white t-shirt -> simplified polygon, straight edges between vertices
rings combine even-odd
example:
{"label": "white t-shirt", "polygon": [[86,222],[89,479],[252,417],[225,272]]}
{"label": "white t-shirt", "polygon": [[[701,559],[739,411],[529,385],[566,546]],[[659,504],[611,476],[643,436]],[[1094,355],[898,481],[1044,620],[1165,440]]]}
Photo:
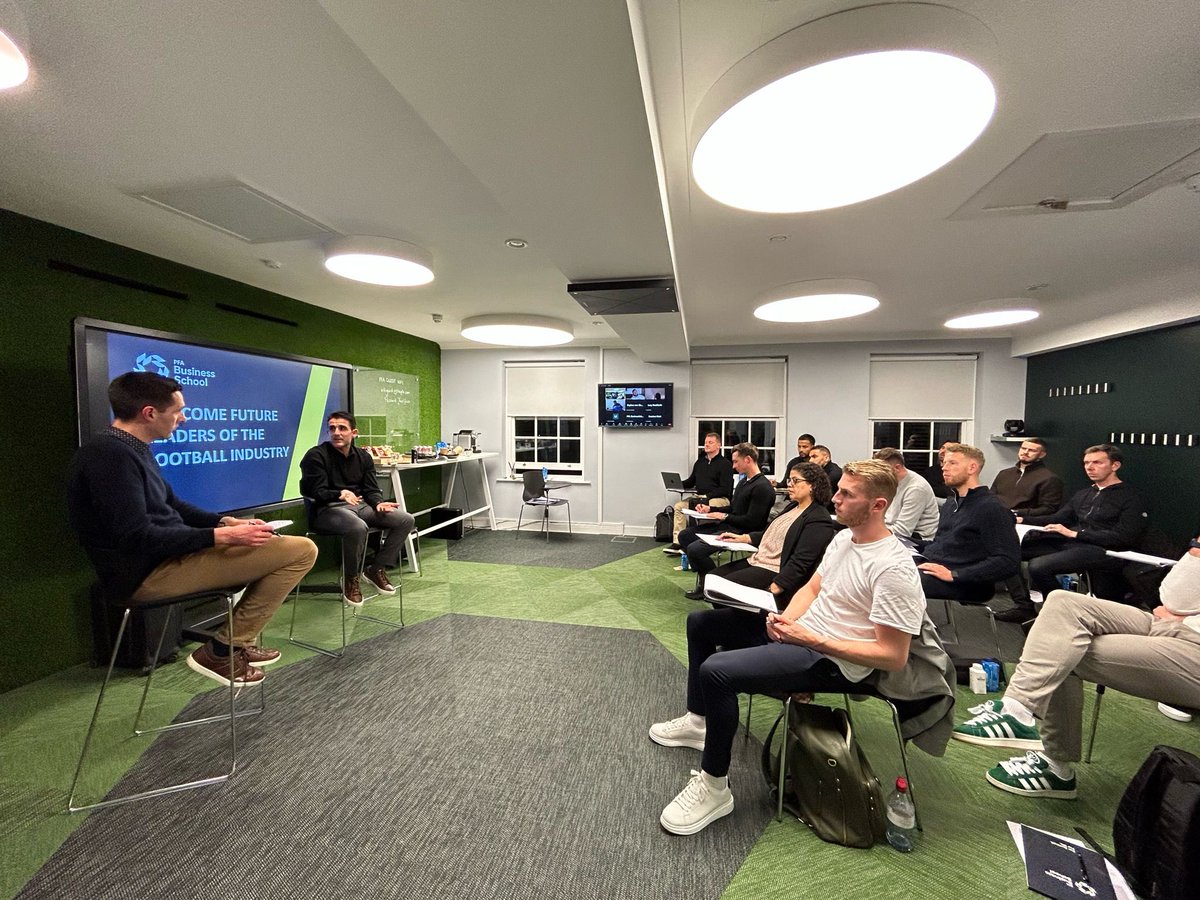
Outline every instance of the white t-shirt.
{"label": "white t-shirt", "polygon": [[[910,552],[892,535],[867,544],[854,544],[851,531],[847,529],[837,534],[827,548],[817,571],[822,580],[820,593],[799,620],[804,626],[819,634],[840,640],[871,641],[876,638],[874,624],[883,624],[914,636],[919,634],[926,609],[926,603],[919,576]],[[874,670],[868,667],[831,657],[848,680],[860,681]]]}

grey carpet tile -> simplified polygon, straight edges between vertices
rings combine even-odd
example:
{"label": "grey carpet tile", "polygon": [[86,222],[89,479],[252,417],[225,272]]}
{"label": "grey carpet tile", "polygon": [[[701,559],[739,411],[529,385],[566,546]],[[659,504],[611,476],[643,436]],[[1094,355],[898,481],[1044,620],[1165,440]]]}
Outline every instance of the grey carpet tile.
{"label": "grey carpet tile", "polygon": [[644,537],[614,541],[612,535],[551,533],[548,540],[535,530],[522,530],[519,534],[513,531],[493,531],[477,530],[469,533],[460,541],[446,541],[448,559],[455,562],[469,562],[577,569],[589,569],[617,561],[662,545]]}
{"label": "grey carpet tile", "polygon": [[[450,615],[352,646],[343,660],[311,659],[268,677],[267,713],[240,726],[239,771],[226,785],[94,812],[27,885],[21,898],[79,896],[114,898],[180,895],[230,897],[575,898],[605,900],[719,897],[770,819],[771,808],[756,768],[758,744],[737,741],[731,779],[738,801],[733,814],[695,837],[677,838],[662,832],[657,817],[700,760],[695,750],[659,748],[645,734],[649,724],[682,711],[684,669],[650,634],[638,631]],[[166,734],[141,760],[116,791],[151,785],[220,762],[221,728]],[[214,691],[194,703],[213,703]]]}

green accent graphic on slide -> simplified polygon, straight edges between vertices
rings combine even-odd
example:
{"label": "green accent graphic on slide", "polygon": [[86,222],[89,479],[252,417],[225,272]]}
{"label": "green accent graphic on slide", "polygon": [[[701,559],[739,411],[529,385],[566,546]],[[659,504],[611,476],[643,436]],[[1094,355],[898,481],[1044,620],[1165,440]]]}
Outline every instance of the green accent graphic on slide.
{"label": "green accent graphic on slide", "polygon": [[299,487],[301,475],[299,465],[300,458],[312,446],[317,444],[324,422],[324,415],[333,373],[332,368],[321,366],[313,366],[310,373],[306,394],[290,456],[288,477],[281,500],[300,496]]}

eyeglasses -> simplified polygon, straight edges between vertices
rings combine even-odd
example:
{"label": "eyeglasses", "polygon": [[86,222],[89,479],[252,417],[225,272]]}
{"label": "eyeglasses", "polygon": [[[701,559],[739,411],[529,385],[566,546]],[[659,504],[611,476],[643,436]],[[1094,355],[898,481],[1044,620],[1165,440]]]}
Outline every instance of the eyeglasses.
{"label": "eyeglasses", "polygon": [[803,478],[790,477],[786,481],[786,485],[790,487],[804,482]]}

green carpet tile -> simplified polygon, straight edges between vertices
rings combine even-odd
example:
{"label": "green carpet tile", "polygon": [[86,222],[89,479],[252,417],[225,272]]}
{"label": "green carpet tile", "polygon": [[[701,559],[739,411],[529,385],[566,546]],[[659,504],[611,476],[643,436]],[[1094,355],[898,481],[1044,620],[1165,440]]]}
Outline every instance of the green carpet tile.
{"label": "green carpet tile", "polygon": [[[837,900],[867,896],[939,898],[1027,896],[1022,867],[1004,824],[1007,818],[1066,834],[1079,824],[1103,842],[1111,842],[1111,820],[1123,788],[1154,745],[1162,742],[1200,753],[1200,724],[1179,724],[1161,717],[1152,703],[1109,691],[1104,701],[1094,762],[1080,767],[1078,801],[1028,800],[993,789],[983,779],[984,770],[1008,753],[953,742],[942,759],[911,749],[910,768],[925,830],[913,855],[898,854],[884,844],[865,852],[823,843],[795,819],[769,825],[724,894],[725,900],[767,900],[808,897]],[[685,616],[699,606],[681,595],[694,584],[693,574],[673,571],[676,562],[655,549],[587,570],[450,561],[443,541],[423,540],[421,576],[403,574],[404,616],[409,624],[450,613],[648,630],[682,663],[686,661]],[[0,696],[0,896],[13,896],[83,819],[64,813],[67,791],[102,671],[81,666]],[[89,797],[102,795],[132,764],[149,740],[127,736],[143,680],[122,674],[112,686],[84,784]],[[890,719],[881,704],[867,703],[853,707],[862,742],[879,776],[889,782],[900,770]],[[150,713],[156,722],[167,722],[195,694],[212,686],[186,668],[181,659],[155,674]],[[306,595],[297,613],[297,634],[325,645],[340,640],[339,601]],[[264,643],[284,650],[284,666],[312,654],[286,642],[292,607],[286,605],[264,633]],[[753,706],[752,730],[762,738],[778,713],[778,704],[759,697]],[[388,631],[385,626],[349,619],[348,641],[365,640]],[[398,617],[400,600],[393,596],[368,603],[381,618]],[[959,688],[958,717],[980,699]],[[733,785],[735,796],[764,791],[759,783]],[[679,705],[682,712],[684,669],[679,670]],[[1093,692],[1089,686],[1085,715],[1090,715]],[[663,785],[664,803],[676,786]],[[687,852],[687,838],[679,838],[680,852]]]}

